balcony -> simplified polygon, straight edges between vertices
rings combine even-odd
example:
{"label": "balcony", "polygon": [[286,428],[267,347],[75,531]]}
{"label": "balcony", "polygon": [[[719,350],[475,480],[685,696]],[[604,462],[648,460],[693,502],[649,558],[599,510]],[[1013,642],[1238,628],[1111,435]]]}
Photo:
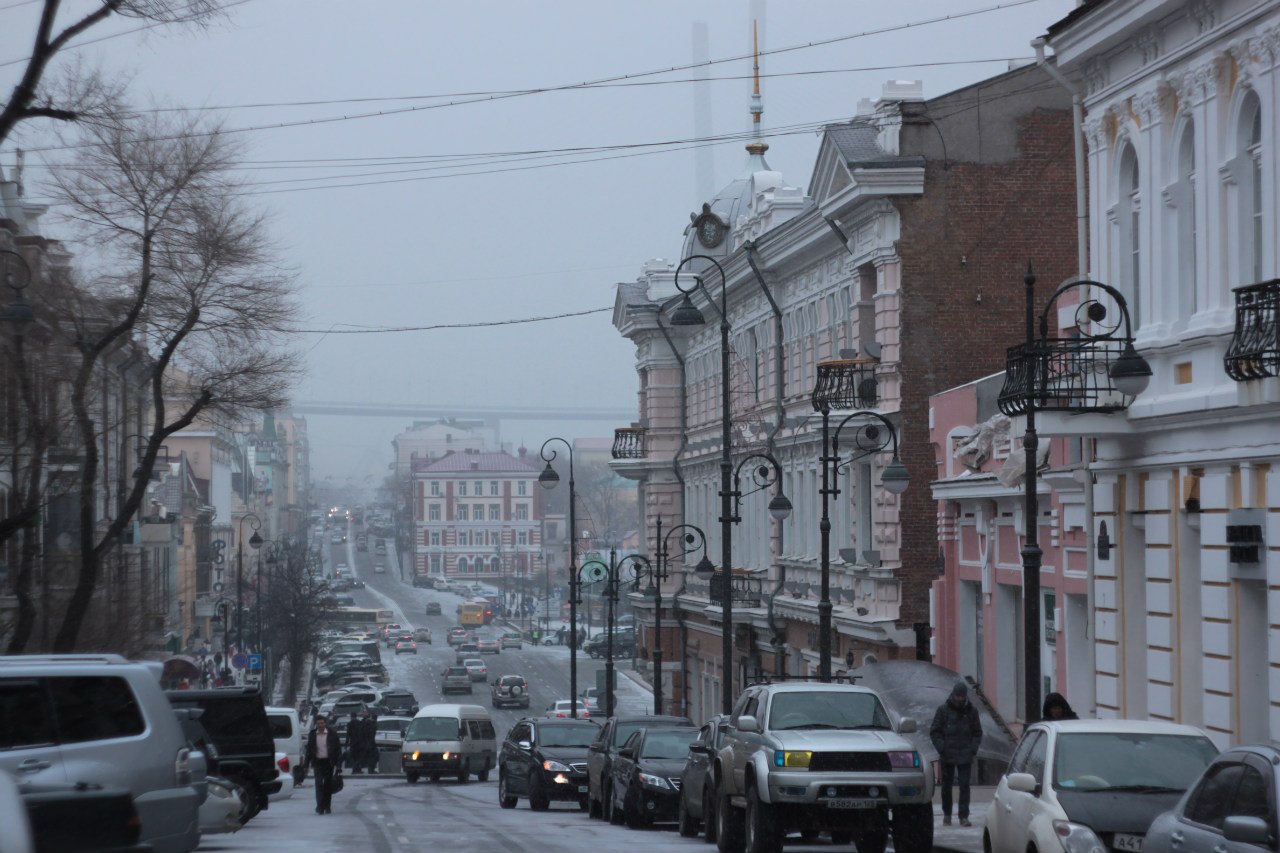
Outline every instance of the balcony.
{"label": "balcony", "polygon": [[612,459],[645,459],[645,429],[641,427],[616,428],[612,450]]}
{"label": "balcony", "polygon": [[1127,343],[1123,338],[1043,338],[1030,345],[1022,344],[1007,348],[1005,379],[998,398],[1000,411],[1011,417],[1027,414],[1029,396],[1034,392],[1035,408],[1040,411],[1062,411],[1074,413],[1110,413],[1127,409],[1130,399],[1116,389],[1110,374],[1112,366],[1121,356]]}
{"label": "balcony", "polygon": [[877,402],[877,391],[875,377],[876,359],[864,358],[827,360],[817,365],[817,379],[811,395],[814,412],[875,408]]}
{"label": "balcony", "polygon": [[[731,580],[732,584],[732,600],[735,606],[746,607],[761,607],[763,592],[763,582],[761,578],[751,577],[733,576]],[[718,572],[710,578],[709,593],[710,602],[714,605],[723,605],[724,576]]]}
{"label": "balcony", "polygon": [[1224,367],[1227,374],[1237,382],[1280,376],[1280,279],[1274,279],[1267,282],[1239,287],[1234,290],[1236,297],[1236,320],[1235,329],[1224,359]]}

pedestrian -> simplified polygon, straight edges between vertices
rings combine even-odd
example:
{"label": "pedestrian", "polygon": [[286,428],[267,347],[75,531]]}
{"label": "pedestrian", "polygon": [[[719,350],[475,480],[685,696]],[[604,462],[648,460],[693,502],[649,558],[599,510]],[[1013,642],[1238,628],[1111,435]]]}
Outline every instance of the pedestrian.
{"label": "pedestrian", "polygon": [[366,717],[362,722],[363,745],[364,753],[370,775],[378,771],[379,758],[379,752],[376,740],[377,728],[377,713],[365,711]]}
{"label": "pedestrian", "polygon": [[317,716],[314,727],[308,736],[304,757],[305,767],[314,769],[317,814],[330,814],[334,772],[340,772],[342,757],[342,748],[337,733],[329,728],[325,716]]}
{"label": "pedestrian", "polygon": [[354,775],[361,775],[364,762],[364,743],[363,731],[364,725],[355,712],[352,712],[346,731],[347,755]]}
{"label": "pedestrian", "polygon": [[958,818],[960,826],[970,827],[970,782],[972,763],[982,740],[981,720],[977,709],[969,702],[967,683],[960,681],[955,684],[948,700],[937,709],[930,730],[930,738],[938,753],[941,769],[943,824],[950,825],[952,810],[952,785],[959,784]]}
{"label": "pedestrian", "polygon": [[1047,695],[1043,703],[1042,720],[1075,720],[1079,718],[1065,698],[1059,693],[1054,692]]}

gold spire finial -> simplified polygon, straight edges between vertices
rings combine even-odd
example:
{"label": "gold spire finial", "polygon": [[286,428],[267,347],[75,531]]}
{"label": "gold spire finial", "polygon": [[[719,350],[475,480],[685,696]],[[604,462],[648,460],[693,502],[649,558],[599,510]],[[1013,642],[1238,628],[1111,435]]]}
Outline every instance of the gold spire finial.
{"label": "gold spire finial", "polygon": [[762,111],[760,99],[759,58],[758,35],[758,21],[753,20],[753,122],[759,124]]}

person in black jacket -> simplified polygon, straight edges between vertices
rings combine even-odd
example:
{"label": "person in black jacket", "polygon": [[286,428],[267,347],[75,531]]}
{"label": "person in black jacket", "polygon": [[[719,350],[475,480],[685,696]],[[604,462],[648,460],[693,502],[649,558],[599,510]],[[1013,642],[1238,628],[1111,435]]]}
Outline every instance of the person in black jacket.
{"label": "person in black jacket", "polygon": [[1043,703],[1042,720],[1074,720],[1079,718],[1065,698],[1060,693],[1052,692],[1047,695]]}
{"label": "person in black jacket", "polygon": [[953,783],[959,785],[958,817],[961,826],[969,826],[970,794],[970,780],[972,765],[982,739],[982,728],[978,710],[968,701],[968,688],[964,681],[956,683],[947,701],[937,709],[930,730],[930,738],[938,753],[941,766],[943,825],[951,825]]}
{"label": "person in black jacket", "polygon": [[315,769],[316,814],[329,814],[332,794],[333,774],[342,767],[342,748],[340,740],[336,732],[329,728],[328,722],[324,716],[318,715],[315,721],[315,726],[308,735],[304,759],[306,767]]}

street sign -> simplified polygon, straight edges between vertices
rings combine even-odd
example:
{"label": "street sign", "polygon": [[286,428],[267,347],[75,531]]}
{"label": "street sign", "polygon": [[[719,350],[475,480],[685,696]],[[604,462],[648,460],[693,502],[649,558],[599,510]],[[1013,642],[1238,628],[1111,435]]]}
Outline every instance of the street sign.
{"label": "street sign", "polygon": [[248,661],[248,669],[251,671],[261,671],[263,667],[263,659],[261,654],[252,653],[247,655]]}
{"label": "street sign", "polygon": [[246,653],[237,653],[232,657],[231,662],[232,667],[236,669],[243,669],[248,665],[249,657]]}

